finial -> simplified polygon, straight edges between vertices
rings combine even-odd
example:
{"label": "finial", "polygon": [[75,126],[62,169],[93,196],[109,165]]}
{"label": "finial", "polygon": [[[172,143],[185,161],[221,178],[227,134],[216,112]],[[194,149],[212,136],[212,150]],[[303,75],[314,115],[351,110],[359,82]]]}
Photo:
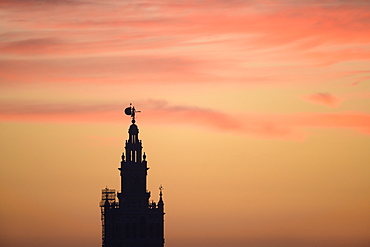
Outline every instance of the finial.
{"label": "finial", "polygon": [[146,153],[144,151],[143,158],[144,162],[146,159]]}
{"label": "finial", "polygon": [[124,112],[126,115],[130,115],[132,119],[132,123],[133,123],[137,122],[135,120],[135,113],[138,112],[142,112],[140,111],[136,111],[134,105],[133,107],[131,102],[130,105],[130,106],[126,108],[125,108]]}
{"label": "finial", "polygon": [[163,193],[162,194],[163,189],[164,189],[162,185],[161,184],[159,188],[160,192],[160,196],[162,197]]}
{"label": "finial", "polygon": [[159,194],[160,198],[159,196],[158,207],[161,208],[163,210],[164,203],[163,201],[163,197],[162,199],[163,194],[162,192],[164,188],[163,188],[161,184],[159,188],[160,192]]}

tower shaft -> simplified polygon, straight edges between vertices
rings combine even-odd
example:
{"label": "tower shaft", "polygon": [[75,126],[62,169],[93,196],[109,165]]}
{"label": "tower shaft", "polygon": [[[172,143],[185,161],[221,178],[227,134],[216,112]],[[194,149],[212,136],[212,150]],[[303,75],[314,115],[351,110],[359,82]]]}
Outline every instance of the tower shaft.
{"label": "tower shaft", "polygon": [[119,168],[121,179],[121,191],[116,194],[112,197],[111,190],[107,188],[103,190],[101,206],[102,207],[103,235],[103,247],[164,247],[164,205],[162,195],[162,188],[160,188],[160,198],[158,202],[149,202],[151,194],[147,189],[147,174],[148,168],[146,159],[146,155],[142,153],[142,141],[138,138],[139,131],[134,119],[128,131],[129,136],[125,144],[125,151],[122,155],[121,163]]}

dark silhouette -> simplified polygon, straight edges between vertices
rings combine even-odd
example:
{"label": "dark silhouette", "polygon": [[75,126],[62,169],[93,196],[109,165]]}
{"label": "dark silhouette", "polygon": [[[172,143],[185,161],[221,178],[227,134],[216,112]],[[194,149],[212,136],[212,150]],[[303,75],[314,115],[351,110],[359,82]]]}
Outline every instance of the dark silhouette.
{"label": "dark silhouette", "polygon": [[100,204],[101,209],[102,229],[102,247],[164,247],[164,203],[162,197],[162,186],[160,186],[160,197],[158,203],[150,202],[150,193],[146,188],[147,164],[145,152],[142,155],[142,142],[138,137],[139,130],[135,122],[135,113],[138,112],[131,104],[124,111],[127,115],[131,115],[132,123],[129,129],[129,139],[126,140],[125,151],[122,155],[121,167],[119,168],[121,177],[121,192],[117,192],[113,189],[106,188],[102,190],[102,200]]}

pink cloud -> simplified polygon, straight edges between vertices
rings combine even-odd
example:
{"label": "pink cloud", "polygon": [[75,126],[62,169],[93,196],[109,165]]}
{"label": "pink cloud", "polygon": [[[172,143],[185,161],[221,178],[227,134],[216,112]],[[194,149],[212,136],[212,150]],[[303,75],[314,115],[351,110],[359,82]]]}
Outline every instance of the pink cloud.
{"label": "pink cloud", "polygon": [[366,77],[362,77],[356,81],[350,84],[351,86],[355,86],[362,82],[366,81],[370,79],[370,76],[364,76]]}
{"label": "pink cloud", "polygon": [[340,103],[344,101],[362,99],[366,99],[370,98],[370,93],[366,93],[346,94],[342,94],[340,98],[332,95],[328,93],[318,93],[306,96],[302,98],[309,102],[315,104],[323,105],[331,107],[335,107],[339,106]]}
{"label": "pink cloud", "polygon": [[[136,81],[156,83],[221,82],[249,84],[254,81],[288,85],[293,78],[287,78],[287,73],[298,66],[312,71],[317,66],[330,65],[342,62],[359,60],[367,62],[370,58],[367,46],[370,40],[370,35],[363,31],[370,29],[370,24],[362,20],[369,18],[369,5],[342,3],[321,4],[316,1],[308,5],[303,3],[269,2],[221,1],[217,0],[176,2],[163,0],[146,3],[133,1],[126,3],[119,1],[41,1],[0,1],[4,15],[3,22],[4,32],[0,50],[3,55],[0,70],[1,81],[11,83],[90,82],[119,82]],[[269,66],[269,73],[254,64],[269,64],[275,62],[274,66]],[[327,71],[316,77],[338,75],[337,71]]]}
{"label": "pink cloud", "polygon": [[29,61],[25,59],[0,60],[0,75],[3,79],[0,84],[5,84],[14,82],[19,83],[54,82],[52,83],[65,82],[76,82],[91,83],[92,81],[104,83],[117,81],[120,83],[129,83],[133,80],[138,81],[142,80],[148,83],[156,82],[155,79],[157,77],[170,79],[179,77],[179,73],[183,75],[182,80],[194,74],[195,67],[198,62],[175,57],[135,56],[117,56],[115,57],[101,57],[53,59],[40,59]]}
{"label": "pink cloud", "polygon": [[327,106],[331,107],[335,107],[339,106],[339,105],[342,100],[342,99],[339,98],[332,95],[328,93],[317,93],[315,94],[310,95],[303,97],[303,98],[309,102],[314,104],[318,104]]}
{"label": "pink cloud", "polygon": [[35,39],[27,39],[14,41],[4,42],[0,45],[0,53],[4,54],[23,55],[46,54],[57,53],[63,51],[66,44],[65,44],[59,40],[50,38],[37,38]]}
{"label": "pink cloud", "polygon": [[[173,125],[192,126],[216,131],[227,132],[239,135],[247,135],[259,138],[297,139],[300,140],[308,134],[306,130],[316,128],[353,129],[365,134],[370,135],[370,115],[362,112],[318,113],[276,114],[259,114],[237,113],[233,114],[208,109],[190,106],[173,106],[164,101],[140,101],[137,107],[145,113],[138,116],[139,121],[146,124]],[[105,122],[124,122],[125,117],[121,110],[124,108],[122,104],[86,105],[40,104],[13,103],[9,102],[1,104],[0,113],[0,121],[41,122],[80,122],[84,123]]]}
{"label": "pink cloud", "polygon": [[[96,33],[95,40],[100,37],[101,31],[112,29],[116,32],[127,34],[146,35],[152,38],[145,43],[149,46],[155,47],[163,42],[173,46],[184,45],[184,41],[200,36],[211,35],[252,34],[242,41],[249,46],[263,47],[293,44],[302,51],[314,47],[338,44],[367,44],[369,40],[369,35],[365,35],[363,31],[369,28],[369,23],[361,21],[369,16],[368,7],[364,5],[349,4],[343,5],[322,5],[318,3],[309,5],[301,4],[284,4],[284,1],[276,4],[257,3],[251,4],[239,1],[231,1],[226,4],[221,1],[206,1],[202,3],[191,1],[184,3],[174,3],[167,1],[161,1],[145,4],[133,2],[129,4],[120,4],[116,1],[105,2],[102,4],[98,2],[89,2],[89,8],[82,7],[76,11],[72,11],[75,7],[67,1],[58,5],[57,9],[51,4],[44,5],[37,12],[58,10],[52,18],[20,8],[19,13],[28,15],[34,21],[26,23],[21,22],[17,25],[32,25],[28,28],[35,30],[51,29],[58,38],[62,37],[66,29],[77,29],[86,34]],[[107,51],[111,51],[111,48],[124,48],[128,39],[123,39],[114,47],[106,46]],[[140,40],[135,40],[134,36],[126,36],[139,47],[143,44]],[[112,33],[103,42],[111,43]],[[84,51],[85,42],[80,42],[80,48]],[[332,52],[329,54],[338,54],[341,50]],[[69,15],[61,15],[66,11]],[[38,18],[32,18],[35,13]],[[18,14],[14,10],[11,14]],[[12,21],[9,25],[16,25]],[[235,37],[236,41],[241,37]],[[348,52],[353,55],[354,51]]]}

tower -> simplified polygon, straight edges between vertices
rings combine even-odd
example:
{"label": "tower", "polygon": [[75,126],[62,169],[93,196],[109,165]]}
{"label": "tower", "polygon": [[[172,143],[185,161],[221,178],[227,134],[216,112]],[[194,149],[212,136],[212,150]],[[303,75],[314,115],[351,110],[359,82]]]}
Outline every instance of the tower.
{"label": "tower", "polygon": [[162,186],[160,186],[159,199],[158,204],[150,200],[150,193],[147,189],[147,173],[148,169],[146,157],[146,154],[142,152],[142,142],[139,138],[139,130],[135,122],[135,112],[139,112],[131,105],[124,110],[127,115],[131,115],[132,121],[128,131],[129,136],[125,143],[125,152],[122,153],[122,158],[120,166],[121,186],[121,191],[117,192],[113,189],[106,188],[102,190],[102,200],[100,204],[101,209],[102,229],[102,247],[164,247],[164,204],[163,199]]}

